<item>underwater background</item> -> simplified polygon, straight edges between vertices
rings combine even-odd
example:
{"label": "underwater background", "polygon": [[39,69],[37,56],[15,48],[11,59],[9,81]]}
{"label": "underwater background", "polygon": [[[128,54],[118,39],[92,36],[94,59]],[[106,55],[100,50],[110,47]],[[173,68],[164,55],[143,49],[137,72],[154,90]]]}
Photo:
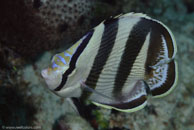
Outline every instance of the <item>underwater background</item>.
{"label": "underwater background", "polygon": [[[143,130],[194,130],[194,35],[194,0],[16,0],[1,0],[0,3],[0,129],[28,129],[51,130]],[[41,70],[48,66],[53,55],[66,49],[82,37],[85,33],[105,19],[120,14],[129,12],[137,12],[144,13],[153,18],[161,21],[171,29],[175,37],[177,44],[178,52],[175,59],[178,61],[179,77],[177,87],[168,96],[158,99],[150,99],[146,107],[139,111],[132,113],[124,113],[97,107],[88,102],[79,105],[78,110],[72,105],[73,101],[58,97],[47,89],[44,81],[40,74]]]}

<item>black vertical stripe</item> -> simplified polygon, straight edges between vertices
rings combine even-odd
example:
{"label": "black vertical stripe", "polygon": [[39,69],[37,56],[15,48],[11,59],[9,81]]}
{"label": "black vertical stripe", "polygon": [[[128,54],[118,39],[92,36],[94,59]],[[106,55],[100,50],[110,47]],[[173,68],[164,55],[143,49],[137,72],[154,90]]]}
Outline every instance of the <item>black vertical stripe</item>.
{"label": "black vertical stripe", "polygon": [[145,42],[146,37],[151,30],[151,26],[150,25],[145,18],[141,18],[139,22],[133,26],[133,27],[130,33],[127,41],[125,47],[123,54],[121,58],[121,61],[118,68],[115,80],[115,84],[113,91],[113,95],[116,97],[120,95],[128,76],[129,76],[130,73],[133,65],[135,61],[135,60],[139,53],[142,47],[144,42]]}
{"label": "black vertical stripe", "polygon": [[[94,61],[93,65],[90,71],[89,75],[86,80],[85,84],[89,87],[95,89],[97,83],[100,75],[112,50],[115,42],[116,37],[118,30],[118,24],[119,20],[116,18],[110,18],[104,22],[104,30],[101,41],[99,49],[95,58]],[[83,92],[80,98],[82,99],[80,100],[84,100],[86,99],[90,96],[91,92],[87,91],[83,91]]]}
{"label": "black vertical stripe", "polygon": [[70,66],[65,72],[62,77],[62,80],[59,86],[53,90],[58,91],[62,89],[62,88],[65,84],[67,80],[69,74],[71,74],[75,68],[75,67],[77,60],[83,51],[86,47],[89,42],[89,41],[91,38],[93,34],[94,30],[91,31],[86,34],[87,35],[85,39],[81,42],[76,51],[73,55],[71,59],[70,63],[69,67]]}
{"label": "black vertical stripe", "polygon": [[[174,49],[172,37],[166,28],[161,24],[157,22],[153,22],[152,27],[152,31],[150,37],[150,44],[148,49],[148,53],[145,65],[146,71],[146,77],[148,81],[151,78],[155,78],[153,74],[156,70],[151,68],[150,66],[156,65],[158,63],[162,60],[165,60],[162,58],[158,58],[158,55],[161,54],[161,50],[164,51],[163,47],[163,44],[161,36],[164,36],[164,38],[166,41],[167,49],[169,58],[173,58],[172,57],[174,53]],[[171,61],[168,65],[167,78],[162,85],[157,88],[153,88],[153,86],[151,85],[149,86],[151,90],[152,95],[155,96],[163,94],[167,92],[173,86],[176,79],[176,73],[175,65],[174,61]]]}
{"label": "black vertical stripe", "polygon": [[157,22],[149,20],[149,22],[147,19],[147,23],[152,23],[152,31],[150,35],[150,44],[148,50],[149,53],[148,54],[145,66],[146,68],[147,75],[151,75],[152,77],[151,71],[153,70],[148,66],[152,66],[158,63],[162,59],[158,59],[158,54],[160,54],[161,49],[163,49],[162,45],[163,45],[162,41],[161,36],[164,36],[165,39],[167,44],[168,53],[168,57],[171,58],[172,58],[172,57],[174,53],[174,48],[172,38],[169,33],[167,29],[164,26]]}

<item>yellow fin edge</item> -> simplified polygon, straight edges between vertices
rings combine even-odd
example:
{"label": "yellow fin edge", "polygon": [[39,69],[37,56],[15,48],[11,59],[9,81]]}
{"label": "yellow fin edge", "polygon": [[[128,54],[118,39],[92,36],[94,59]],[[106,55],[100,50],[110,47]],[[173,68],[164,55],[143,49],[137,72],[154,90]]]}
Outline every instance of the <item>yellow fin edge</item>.
{"label": "yellow fin edge", "polygon": [[94,102],[91,103],[96,104],[94,105],[98,106],[108,109],[113,109],[118,111],[125,112],[129,113],[137,111],[144,108],[146,106],[147,102],[146,100],[145,102],[137,107],[130,109],[125,109],[127,110],[117,108],[110,106],[98,103]]}

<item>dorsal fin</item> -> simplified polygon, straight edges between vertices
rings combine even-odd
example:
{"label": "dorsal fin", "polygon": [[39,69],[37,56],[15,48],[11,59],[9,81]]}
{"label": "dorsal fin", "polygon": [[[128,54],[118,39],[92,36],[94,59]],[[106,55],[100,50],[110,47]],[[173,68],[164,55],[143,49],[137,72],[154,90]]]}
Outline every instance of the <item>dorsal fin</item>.
{"label": "dorsal fin", "polygon": [[146,70],[146,72],[145,79],[149,86],[153,96],[156,97],[161,97],[166,95],[172,91],[172,90],[176,85],[178,79],[178,75],[177,64],[174,60],[175,55],[177,50],[176,47],[176,43],[173,35],[169,29],[163,24],[160,22],[151,20],[153,24],[153,25],[151,33],[150,45],[149,46],[148,55],[145,66]]}

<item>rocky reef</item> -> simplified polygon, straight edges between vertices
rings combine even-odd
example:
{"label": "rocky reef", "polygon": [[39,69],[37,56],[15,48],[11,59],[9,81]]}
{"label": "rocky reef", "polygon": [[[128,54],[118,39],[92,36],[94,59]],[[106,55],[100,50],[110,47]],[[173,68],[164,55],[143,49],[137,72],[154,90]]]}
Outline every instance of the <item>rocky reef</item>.
{"label": "rocky reef", "polygon": [[[10,0],[0,1],[0,17],[1,19],[0,24],[1,32],[0,30],[1,44],[2,44],[13,50],[17,53],[22,57],[29,58],[31,59],[41,53],[46,50],[50,50],[56,48],[60,46],[62,41],[71,42],[75,40],[79,36],[89,29],[89,20],[91,17],[92,2],[87,2],[87,0],[79,1],[81,0],[22,0],[14,1]],[[71,38],[68,37],[71,35]]]}
{"label": "rocky reef", "polygon": [[[86,130],[96,129],[97,130],[138,130],[142,129],[147,130],[166,130],[170,129],[181,130],[185,129],[190,130],[194,129],[194,80],[192,80],[194,76],[194,2],[191,0],[134,0],[52,0],[19,0],[15,1],[7,0],[1,0],[0,5],[0,73],[0,129],[13,126],[33,127],[38,129],[49,130],[76,130],[83,127]],[[45,84],[40,74],[41,69],[47,67],[53,54],[66,48],[71,45],[81,37],[87,31],[98,24],[103,20],[112,15],[112,16],[129,12],[141,12],[161,21],[167,25],[171,29],[175,36],[177,42],[178,52],[176,58],[178,62],[179,72],[179,79],[178,84],[174,91],[169,95],[160,99],[149,99],[148,105],[143,109],[137,112],[131,113],[125,113],[96,107],[89,103],[81,103],[81,107],[78,111],[71,100],[67,99],[63,99],[55,95],[45,88]]]}

